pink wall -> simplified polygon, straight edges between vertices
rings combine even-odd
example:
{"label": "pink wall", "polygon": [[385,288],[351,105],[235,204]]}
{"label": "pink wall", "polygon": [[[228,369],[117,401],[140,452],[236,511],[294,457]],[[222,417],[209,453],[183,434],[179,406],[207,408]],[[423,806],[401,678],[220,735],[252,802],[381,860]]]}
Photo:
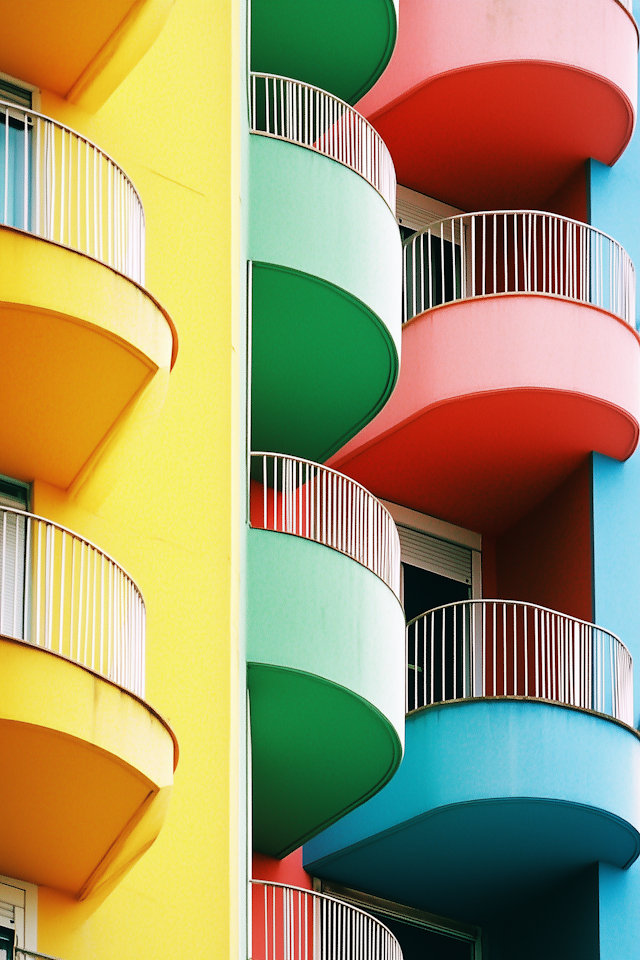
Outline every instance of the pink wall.
{"label": "pink wall", "polygon": [[400,18],[397,44],[390,64],[378,82],[357,106],[360,111],[369,118],[430,78],[474,65],[527,60],[562,64],[600,76],[621,89],[635,109],[637,90],[637,32],[632,19],[616,0],[537,0],[533,3],[514,0],[465,0],[464,5],[440,0],[400,0]]}

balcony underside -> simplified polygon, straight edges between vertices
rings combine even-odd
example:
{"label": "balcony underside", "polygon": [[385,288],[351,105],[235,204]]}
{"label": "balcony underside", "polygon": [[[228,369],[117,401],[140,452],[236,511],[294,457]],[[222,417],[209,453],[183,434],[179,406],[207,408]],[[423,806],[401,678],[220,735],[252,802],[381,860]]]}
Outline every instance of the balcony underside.
{"label": "balcony underside", "polygon": [[[526,207],[544,209],[555,193],[589,156],[609,165],[616,160],[631,137],[634,113],[631,103],[621,90],[602,79],[571,68],[541,63],[501,63],[474,67],[431,79],[377,116],[369,117],[391,150],[399,182],[419,192],[438,197],[463,210]],[[434,131],[438,131],[434,150]]]}
{"label": "balcony underside", "polygon": [[250,173],[252,196],[249,231],[249,256],[253,263],[252,321],[252,449],[273,450],[322,462],[373,418],[388,399],[397,378],[399,364],[401,285],[401,252],[397,226],[390,209],[374,188],[351,169],[310,149],[260,135],[250,135]]}
{"label": "balcony underside", "polygon": [[506,912],[539,886],[600,860],[624,869],[640,853],[639,813],[635,784],[640,767],[640,742],[629,728],[592,714],[533,701],[511,700],[489,701],[475,700],[427,708],[407,717],[405,760],[397,776],[378,796],[305,846],[305,868],[317,876],[442,915],[483,922]]}
{"label": "balcony underside", "polygon": [[0,42],[0,60],[4,72],[93,110],[101,105],[152,45],[165,23],[175,0],[108,0],[58,0],[54,3],[40,0],[22,0],[18,6],[10,0],[0,0],[0,16],[3,26]]}
{"label": "balcony underside", "polygon": [[638,33],[633,19],[616,0],[539,0],[535,3],[496,4],[493,0],[465,0],[464,17],[456,4],[430,0],[401,0],[398,40],[390,65],[376,86],[357,106],[380,132],[392,154],[400,183],[465,210],[547,207],[547,201],[589,156],[610,165],[624,150],[633,130],[636,105]]}
{"label": "balcony underside", "polygon": [[292,535],[253,529],[249,531],[248,569],[249,585],[247,628],[253,776],[253,842],[257,851],[281,858],[381,788],[396,771],[402,755],[404,684],[402,665],[404,634],[402,610],[394,594],[380,579],[357,562],[328,547]]}
{"label": "balcony underside", "polygon": [[4,776],[2,824],[0,828],[0,872],[82,898],[126,871],[156,838],[165,816],[173,779],[174,739],[168,727],[144,703],[75,663],[23,642],[0,639],[0,735]]}
{"label": "balcony underside", "polygon": [[593,450],[622,461],[631,455],[638,441],[640,345],[632,328],[599,309],[549,297],[517,294],[448,304],[418,316],[403,328],[403,365],[397,388],[383,412],[333,458],[332,465],[362,483],[377,496],[470,528],[491,533],[502,533],[549,493]]}
{"label": "balcony underside", "polygon": [[382,323],[366,306],[344,291],[315,277],[271,264],[254,264],[252,306],[252,448],[258,450],[278,450],[322,463],[376,415],[390,396],[397,374],[397,357],[393,343]]}
{"label": "balcony underside", "polygon": [[160,371],[169,371],[174,341],[168,319],[154,300],[136,285],[109,268],[85,256],[18,231],[2,228],[0,232],[0,257],[6,266],[0,278],[0,384],[0,395],[4,409],[12,412],[0,423],[0,473],[29,481],[36,477],[66,489],[94,454],[104,445],[116,424]]}
{"label": "balcony underside", "polygon": [[397,0],[314,0],[301,3],[296,0],[255,0],[252,4],[252,70],[289,77],[315,85],[353,104],[371,88],[383,71],[391,56],[396,39],[397,23]]}

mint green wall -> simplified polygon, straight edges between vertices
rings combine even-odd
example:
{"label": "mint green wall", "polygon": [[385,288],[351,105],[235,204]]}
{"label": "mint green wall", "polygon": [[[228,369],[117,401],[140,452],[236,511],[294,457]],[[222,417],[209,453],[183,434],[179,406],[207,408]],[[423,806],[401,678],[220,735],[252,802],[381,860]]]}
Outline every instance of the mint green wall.
{"label": "mint green wall", "polygon": [[349,689],[372,704],[386,717],[396,730],[400,743],[404,741],[404,616],[399,602],[388,586],[364,566],[331,548],[293,535],[250,528],[248,542],[248,569],[247,660],[253,662],[277,665],[317,675]]}
{"label": "mint green wall", "polygon": [[250,136],[250,182],[249,255],[252,260],[282,265],[319,277],[345,290],[366,304],[390,330],[399,356],[401,332],[401,244],[395,217],[378,192],[359,175],[343,165],[309,149],[275,139],[255,134]]}

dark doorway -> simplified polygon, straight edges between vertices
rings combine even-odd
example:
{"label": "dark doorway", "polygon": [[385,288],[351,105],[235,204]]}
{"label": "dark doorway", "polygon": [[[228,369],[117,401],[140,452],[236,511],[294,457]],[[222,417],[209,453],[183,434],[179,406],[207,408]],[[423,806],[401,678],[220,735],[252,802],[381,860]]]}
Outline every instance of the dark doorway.
{"label": "dark doorway", "polygon": [[462,940],[434,930],[404,922],[395,918],[380,915],[379,919],[386,925],[397,938],[403,953],[403,960],[474,960],[475,952],[474,944],[468,940]]}
{"label": "dark doorway", "polygon": [[470,596],[470,589],[469,585],[411,565],[403,562],[403,581],[405,618],[407,622],[435,607],[454,602],[468,600]]}

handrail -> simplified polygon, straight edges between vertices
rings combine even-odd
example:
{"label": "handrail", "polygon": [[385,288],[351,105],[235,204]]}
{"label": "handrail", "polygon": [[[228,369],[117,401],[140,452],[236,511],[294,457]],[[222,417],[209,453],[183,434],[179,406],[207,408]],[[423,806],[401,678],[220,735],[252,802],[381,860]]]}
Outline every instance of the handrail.
{"label": "handrail", "polygon": [[605,714],[633,726],[633,667],[630,651],[614,633],[585,621],[533,604],[508,600],[472,600],[449,604],[430,610],[409,622],[406,634],[406,713],[434,703],[478,697],[521,697],[548,700]]}
{"label": "handrail", "polygon": [[602,308],[630,324],[635,324],[635,270],[630,257],[619,243],[601,231],[575,220],[539,211],[500,211],[461,214],[434,223],[403,241],[404,322],[427,310],[445,303],[506,293],[539,294],[568,299]]}
{"label": "handrail", "polygon": [[321,543],[343,553],[362,564],[378,576],[399,596],[400,562],[400,546],[397,528],[387,509],[359,483],[327,467],[297,457],[254,451],[251,455],[251,526],[291,534]]}
{"label": "handrail", "polygon": [[83,253],[108,265],[141,285],[145,282],[145,219],[141,200],[129,178],[110,156],[81,134],[54,120],[28,109],[0,100],[0,224],[17,228]]}
{"label": "handrail", "polygon": [[363,116],[347,103],[319,88],[299,81],[276,75],[251,72],[250,104],[251,132],[289,141],[321,153],[345,165],[363,177],[382,196],[395,216],[396,190],[395,168],[389,151],[379,134]]}
{"label": "handrail", "polygon": [[140,697],[144,697],[145,677],[145,605],[137,586],[119,564],[88,540],[51,521],[27,512],[1,506],[0,511],[0,635],[30,643],[58,654],[94,671]]}
{"label": "handrail", "polygon": [[396,938],[386,926],[365,911],[330,896],[297,887],[259,880],[250,880],[252,912],[252,960],[348,960],[402,960],[402,951]]}

